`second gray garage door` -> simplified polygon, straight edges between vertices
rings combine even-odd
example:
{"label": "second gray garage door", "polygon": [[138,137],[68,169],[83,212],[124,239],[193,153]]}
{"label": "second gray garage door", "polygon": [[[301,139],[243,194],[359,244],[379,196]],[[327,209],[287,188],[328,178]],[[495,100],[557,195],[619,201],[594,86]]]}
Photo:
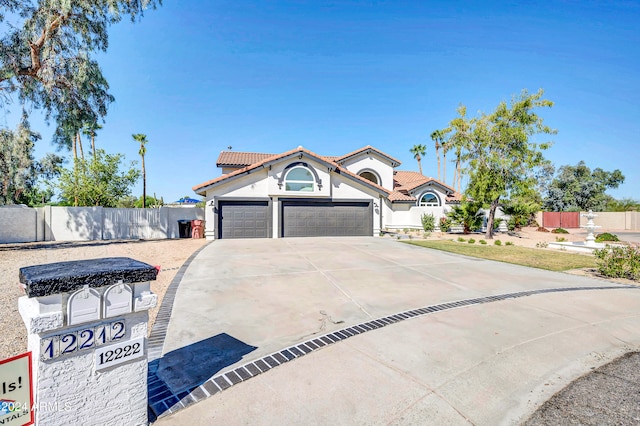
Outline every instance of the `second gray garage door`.
{"label": "second gray garage door", "polygon": [[281,230],[281,236],[287,237],[336,236],[371,236],[373,232],[373,220],[371,203],[367,201],[361,202],[323,202],[295,200],[296,201],[282,201]]}

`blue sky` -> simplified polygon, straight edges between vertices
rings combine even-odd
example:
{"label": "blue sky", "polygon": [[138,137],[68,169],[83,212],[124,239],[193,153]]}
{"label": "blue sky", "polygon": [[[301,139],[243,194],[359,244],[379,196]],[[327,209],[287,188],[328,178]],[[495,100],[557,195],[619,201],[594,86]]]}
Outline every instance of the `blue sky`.
{"label": "blue sky", "polygon": [[[147,133],[147,191],[171,201],[193,193],[190,187],[220,175],[215,163],[219,152],[232,145],[233,150],[278,153],[301,145],[322,155],[339,155],[369,144],[401,160],[401,170],[418,170],[408,148],[423,142],[428,148],[423,167],[425,175],[437,176],[436,159],[430,132],[446,127],[461,102],[472,116],[479,111],[489,112],[500,102],[525,89],[535,93],[541,87],[556,106],[539,111],[546,123],[559,131],[546,155],[557,166],[585,161],[590,168],[621,169],[627,180],[610,195],[640,199],[639,143],[640,127],[640,2],[558,1],[554,2],[356,1],[165,1],[161,8],[147,12],[139,23],[122,22],[111,28],[109,51],[98,57],[116,99],[96,140],[98,147],[125,154],[128,160],[140,160],[131,133]],[[49,140],[53,129],[35,120],[31,123],[44,135],[37,154],[53,150]],[[447,165],[447,184],[452,182],[453,165]],[[141,195],[141,183],[134,191]]]}

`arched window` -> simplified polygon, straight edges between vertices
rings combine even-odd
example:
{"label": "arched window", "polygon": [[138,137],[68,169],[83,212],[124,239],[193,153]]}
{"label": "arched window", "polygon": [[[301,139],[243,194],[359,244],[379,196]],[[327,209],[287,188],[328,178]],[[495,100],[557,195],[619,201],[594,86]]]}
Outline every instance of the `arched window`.
{"label": "arched window", "polygon": [[309,192],[313,192],[314,190],[313,186],[314,182],[314,178],[311,172],[306,168],[301,166],[297,166],[289,170],[285,178],[285,191]]}
{"label": "arched window", "polygon": [[359,176],[364,178],[376,184],[380,184],[378,177],[373,172],[369,171],[364,171],[360,173]]}
{"label": "arched window", "polygon": [[440,206],[440,201],[437,195],[432,192],[427,192],[422,195],[419,199],[418,205],[420,206],[424,206],[435,207]]}

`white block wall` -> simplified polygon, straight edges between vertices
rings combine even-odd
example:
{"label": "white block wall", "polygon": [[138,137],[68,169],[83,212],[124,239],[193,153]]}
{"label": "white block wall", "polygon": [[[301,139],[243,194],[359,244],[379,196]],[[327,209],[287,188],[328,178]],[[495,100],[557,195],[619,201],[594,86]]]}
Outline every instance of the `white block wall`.
{"label": "white block wall", "polygon": [[37,237],[37,214],[36,210],[25,206],[15,205],[0,206],[0,243],[18,243],[36,241]]}
{"label": "white block wall", "polygon": [[17,243],[43,241],[74,241],[124,239],[162,239],[179,237],[178,220],[204,219],[204,209],[193,207],[162,207],[158,209],[124,209],[93,207],[68,207],[48,206],[36,209],[22,206],[1,206],[0,211],[0,243]]}

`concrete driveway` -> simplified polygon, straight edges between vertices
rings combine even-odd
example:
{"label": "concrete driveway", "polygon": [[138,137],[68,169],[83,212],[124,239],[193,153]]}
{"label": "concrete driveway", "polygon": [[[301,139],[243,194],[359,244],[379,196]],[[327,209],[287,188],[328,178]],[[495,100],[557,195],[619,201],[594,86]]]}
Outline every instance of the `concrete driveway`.
{"label": "concrete driveway", "polygon": [[150,365],[150,400],[153,411],[161,417],[156,424],[210,424],[214,421],[243,424],[293,423],[298,424],[425,424],[511,424],[521,422],[545,400],[579,376],[627,351],[640,349],[640,288],[626,288],[604,281],[452,255],[379,238],[308,238],[269,240],[219,240],[205,247],[189,265],[180,282],[165,337],[161,322],[150,344],[163,344],[163,357]]}

